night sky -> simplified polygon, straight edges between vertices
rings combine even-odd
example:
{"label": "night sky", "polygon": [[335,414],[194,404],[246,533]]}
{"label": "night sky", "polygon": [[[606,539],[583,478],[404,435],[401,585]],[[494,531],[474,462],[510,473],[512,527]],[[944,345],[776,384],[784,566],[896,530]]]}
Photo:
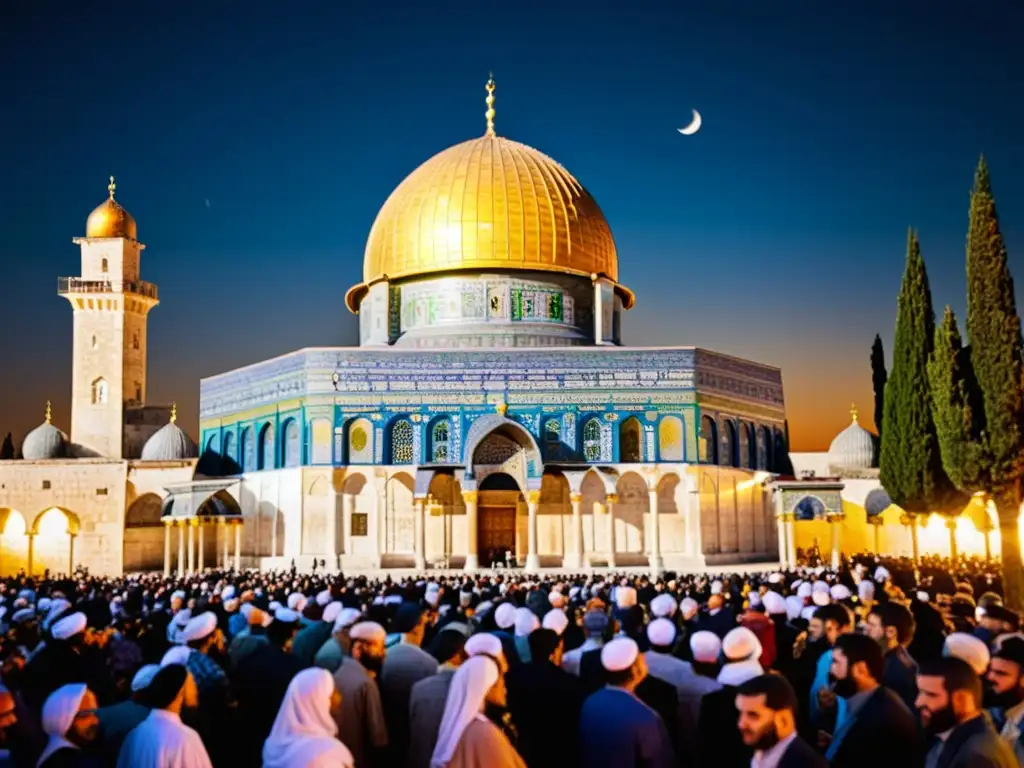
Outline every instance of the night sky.
{"label": "night sky", "polygon": [[[296,2],[51,2],[8,0],[0,5],[0,254],[4,330],[0,335],[0,431],[22,435],[42,420],[45,399],[53,399],[55,424],[69,429],[72,309],[55,292],[58,275],[79,275],[79,251],[70,238],[83,235],[86,215],[106,197],[107,176],[117,176],[117,199],[136,217],[144,244],[143,278],[159,284],[162,302],[149,320],[149,401],[179,403],[180,423],[196,434],[199,378],[306,346],[356,344],[356,321],[343,306],[344,291],[360,280],[364,243],[378,208],[406,174],[441,149],[483,133],[487,74],[496,74],[497,133],[538,148],[564,164],[599,201],[618,243],[621,280],[638,294],[638,306],[623,318],[627,344],[703,346],[782,367],[794,450],[821,449],[847,422],[851,400],[871,422],[869,350],[877,331],[889,350],[908,225],[919,229],[937,311],[947,302],[962,313],[964,248],[969,190],[979,152],[988,157],[1012,267],[1024,285],[1024,118],[1022,98],[1024,5],[1016,0],[673,2]],[[703,113],[704,128],[693,138],[679,135],[695,107]]]}

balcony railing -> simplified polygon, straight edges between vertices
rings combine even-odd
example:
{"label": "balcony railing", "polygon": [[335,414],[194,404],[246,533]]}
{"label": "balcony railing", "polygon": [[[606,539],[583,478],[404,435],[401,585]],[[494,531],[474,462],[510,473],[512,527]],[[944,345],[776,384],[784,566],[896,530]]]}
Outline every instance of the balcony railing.
{"label": "balcony railing", "polygon": [[158,290],[156,285],[142,280],[126,281],[90,280],[73,277],[59,277],[57,293],[62,296],[71,293],[128,293],[152,299],[158,301]]}

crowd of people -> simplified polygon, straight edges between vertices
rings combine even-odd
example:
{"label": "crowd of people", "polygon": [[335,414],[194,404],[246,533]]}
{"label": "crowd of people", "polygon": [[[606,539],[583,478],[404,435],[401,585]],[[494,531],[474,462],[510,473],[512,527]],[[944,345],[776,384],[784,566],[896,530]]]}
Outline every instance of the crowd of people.
{"label": "crowd of people", "polygon": [[903,768],[997,768],[1024,765],[1024,641],[1018,614],[1003,605],[998,569],[982,561],[925,559],[920,562],[867,556],[847,559],[837,571],[818,566],[776,572],[720,575],[528,574],[516,571],[427,576],[398,580],[326,574],[213,571],[182,580],[154,575],[119,578],[12,578],[0,584],[0,767],[49,768],[112,766],[119,768],[327,768],[565,768],[572,767],[790,768],[892,766]]}

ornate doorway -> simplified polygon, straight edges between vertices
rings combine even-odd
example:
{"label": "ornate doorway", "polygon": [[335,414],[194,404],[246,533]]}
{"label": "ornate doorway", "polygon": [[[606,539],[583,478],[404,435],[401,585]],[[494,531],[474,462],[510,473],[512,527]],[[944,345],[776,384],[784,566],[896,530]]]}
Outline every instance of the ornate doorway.
{"label": "ornate doorway", "polygon": [[499,472],[486,476],[480,485],[480,499],[477,548],[481,567],[508,566],[515,564],[517,535],[516,526],[517,505],[521,496],[518,485],[510,475]]}

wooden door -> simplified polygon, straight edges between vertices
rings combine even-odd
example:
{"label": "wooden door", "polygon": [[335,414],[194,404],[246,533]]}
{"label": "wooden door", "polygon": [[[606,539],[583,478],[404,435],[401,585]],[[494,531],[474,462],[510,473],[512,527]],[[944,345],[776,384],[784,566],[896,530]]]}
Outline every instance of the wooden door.
{"label": "wooden door", "polygon": [[506,550],[514,556],[516,549],[515,531],[516,507],[485,507],[480,510],[480,514],[478,534],[478,551],[480,559],[482,565],[489,566],[494,559],[504,560]]}

